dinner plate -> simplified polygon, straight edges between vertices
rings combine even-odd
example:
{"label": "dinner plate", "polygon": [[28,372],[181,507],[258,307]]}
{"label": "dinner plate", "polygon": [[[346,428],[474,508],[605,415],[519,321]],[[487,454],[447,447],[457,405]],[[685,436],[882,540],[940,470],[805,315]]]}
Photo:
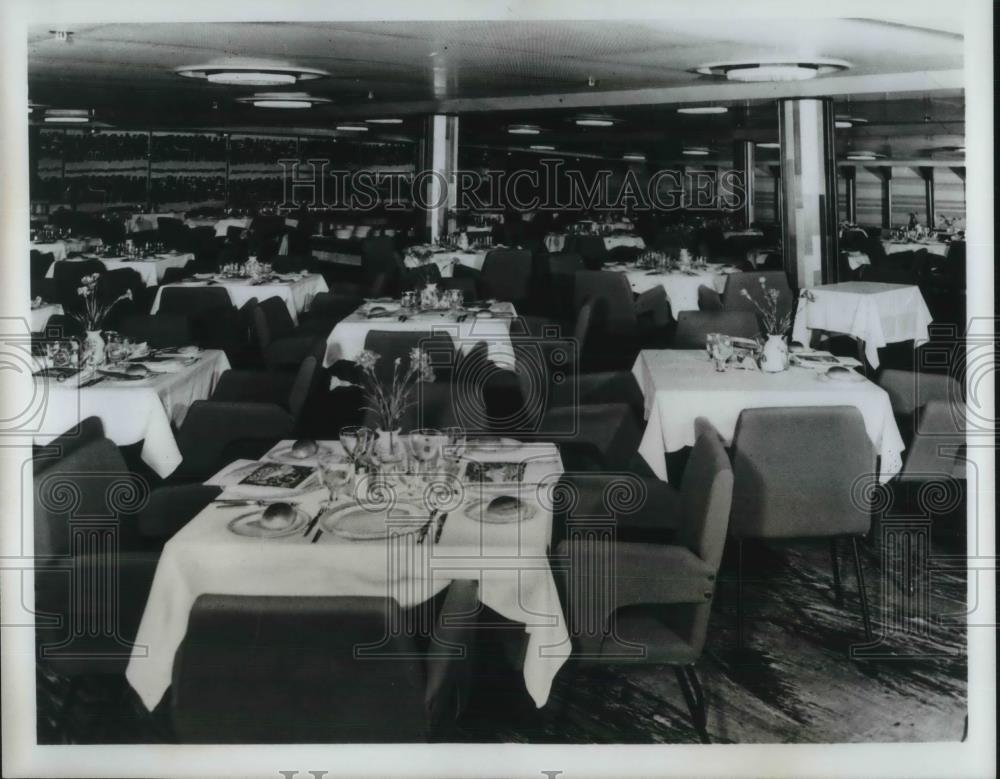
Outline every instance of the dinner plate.
{"label": "dinner plate", "polygon": [[276,529],[269,528],[261,524],[264,509],[257,509],[241,514],[230,521],[227,527],[233,534],[256,538],[280,538],[289,536],[302,531],[309,522],[309,516],[299,509],[294,508],[294,519],[287,527]]}
{"label": "dinner plate", "polygon": [[296,457],[291,452],[293,445],[286,445],[268,454],[267,457],[284,463],[293,464],[305,464],[312,461],[316,461],[318,457],[331,454],[333,450],[324,445],[318,445],[318,449],[315,454],[305,457]]}
{"label": "dinner plate", "polygon": [[498,516],[492,514],[487,510],[489,503],[498,496],[491,496],[480,500],[475,500],[467,503],[463,509],[463,513],[470,520],[485,524],[512,524],[530,520],[537,514],[537,508],[532,504],[519,499],[518,513],[512,515]]}
{"label": "dinner plate", "polygon": [[320,524],[324,531],[349,540],[374,540],[417,532],[428,522],[430,515],[428,510],[411,503],[401,502],[397,503],[388,511],[382,509],[375,511],[353,502],[326,513],[320,520]]}
{"label": "dinner plate", "polygon": [[836,373],[824,372],[818,374],[817,378],[822,381],[844,383],[854,383],[863,382],[866,380],[864,376],[852,370],[848,370],[844,372],[837,371]]}

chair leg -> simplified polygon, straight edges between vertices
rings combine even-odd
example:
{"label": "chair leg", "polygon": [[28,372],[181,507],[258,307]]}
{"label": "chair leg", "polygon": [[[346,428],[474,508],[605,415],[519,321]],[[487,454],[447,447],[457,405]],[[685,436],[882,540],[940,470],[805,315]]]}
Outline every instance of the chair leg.
{"label": "chair leg", "polygon": [[674,667],[677,679],[691,715],[692,721],[702,743],[711,743],[707,730],[707,715],[703,691],[693,666]]}
{"label": "chair leg", "polygon": [[737,632],[737,649],[742,650],[744,645],[743,626],[743,585],[744,569],[743,540],[737,541],[737,587],[736,610]]}
{"label": "chair leg", "polygon": [[873,641],[873,635],[870,618],[869,607],[858,545],[858,540],[856,536],[852,536],[851,540],[858,584],[859,594],[862,610],[866,640],[870,643]]}
{"label": "chair leg", "polygon": [[844,604],[843,591],[839,567],[837,537],[831,537],[829,541],[835,596],[835,601],[838,608],[842,608]]}

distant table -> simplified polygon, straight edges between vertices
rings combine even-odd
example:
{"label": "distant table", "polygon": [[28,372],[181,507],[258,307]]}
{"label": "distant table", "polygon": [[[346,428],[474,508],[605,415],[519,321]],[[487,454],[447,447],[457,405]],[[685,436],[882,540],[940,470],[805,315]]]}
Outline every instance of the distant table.
{"label": "distant table", "polygon": [[[210,504],[167,542],[162,551],[125,676],[148,709],[155,709],[170,685],[175,656],[185,636],[190,612],[198,596],[205,593],[281,596],[349,596],[392,597],[405,609],[429,600],[455,580],[477,580],[479,600],[508,619],[523,624],[528,641],[522,673],[526,689],[538,707],[546,704],[554,677],[572,652],[559,595],[547,558],[552,522],[552,504],[540,498],[564,471],[555,445],[510,443],[510,450],[480,454],[471,444],[464,459],[481,462],[498,456],[509,462],[526,462],[524,486],[513,488],[524,503],[525,518],[519,522],[497,524],[480,521],[484,489],[463,480],[464,496],[449,512],[439,538],[419,545],[414,531],[361,541],[344,538],[328,527],[316,544],[299,531],[276,539],[240,536],[229,530],[229,523],[248,509]],[[301,491],[296,498],[303,513],[315,517],[327,491]],[[344,451],[337,441],[320,442],[337,453]],[[292,443],[285,440],[273,452]]]}
{"label": "distant table", "polygon": [[139,381],[105,379],[95,386],[80,388],[77,380],[71,379],[61,382],[49,379],[43,380],[43,388],[48,397],[44,406],[44,419],[38,427],[45,433],[36,436],[36,443],[44,445],[90,416],[97,416],[102,420],[106,436],[120,446],[143,442],[141,457],[160,477],[167,477],[182,461],[171,427],[182,423],[190,406],[197,400],[206,399],[210,396],[219,378],[231,366],[222,350],[205,350],[192,365],[149,363],[150,369],[160,371],[175,370]]}
{"label": "distant table", "polygon": [[452,278],[454,266],[459,265],[481,272],[487,253],[493,249],[482,249],[480,250],[460,250],[441,252],[436,252],[426,261],[419,258],[412,254],[408,254],[404,259],[404,263],[407,268],[414,269],[429,263],[436,264],[440,271],[442,278]]}
{"label": "distant table", "polygon": [[183,216],[175,212],[164,212],[160,213],[140,213],[134,214],[126,221],[126,232],[130,233],[137,232],[141,232],[158,229],[158,218],[165,218],[179,219]]}
{"label": "distant table", "polygon": [[636,268],[634,264],[605,264],[602,270],[625,273],[634,294],[640,294],[661,285],[666,292],[674,318],[681,311],[698,311],[698,289],[703,285],[721,294],[725,287],[727,275],[737,269],[721,265],[711,265],[706,269],[677,270],[664,272]]}
{"label": "distant table", "polygon": [[763,232],[758,230],[736,230],[732,231],[723,231],[722,236],[727,239],[730,238],[741,237],[752,238],[763,237]]}
{"label": "distant table", "polygon": [[[637,235],[608,235],[603,237],[603,241],[607,250],[623,246],[644,249],[646,245],[642,237]],[[563,251],[565,247],[568,235],[560,233],[550,233],[545,236],[544,241],[546,248],[550,253],[554,253]]]}
{"label": "distant table", "polygon": [[54,261],[65,260],[69,254],[85,252],[102,244],[102,239],[91,237],[72,238],[60,239],[50,242],[32,242],[30,246],[31,250],[52,254]]}
{"label": "distant table", "polygon": [[41,306],[31,308],[30,317],[31,332],[40,332],[44,331],[46,324],[51,316],[56,315],[62,315],[64,310],[62,305],[53,303],[43,303]]}
{"label": "distant table", "polygon": [[[146,287],[154,287],[158,285],[169,268],[182,268],[196,256],[192,253],[171,252],[144,259],[131,259],[123,257],[82,256],[78,258],[62,260],[68,262],[96,259],[103,263],[107,271],[119,269],[131,269],[140,274]],[[54,278],[55,262],[48,269],[46,276],[50,278]]]}
{"label": "distant table", "polygon": [[337,323],[328,337],[324,368],[339,360],[355,361],[364,348],[368,332],[372,330],[447,332],[452,338],[457,350],[467,354],[478,342],[486,342],[488,358],[496,364],[513,369],[515,361],[510,335],[510,324],[516,312],[510,302],[501,302],[494,305],[493,310],[503,315],[496,318],[476,318],[470,315],[462,322],[458,322],[455,314],[449,311],[434,311],[407,315],[406,321],[399,321],[398,315],[400,307],[398,303],[382,304],[392,312],[387,316],[369,318],[365,313],[369,307],[366,303],[349,316]]}
{"label": "distant table", "polygon": [[800,293],[792,336],[793,340],[805,344],[809,342],[808,330],[821,330],[850,335],[864,342],[866,358],[872,367],[879,367],[878,349],[890,343],[913,340],[915,345],[928,339],[928,327],[933,321],[918,286],[874,282],[852,281],[813,287]]}
{"label": "distant table", "polygon": [[280,278],[288,279],[283,281],[276,280],[255,284],[248,279],[240,278],[235,279],[217,278],[211,280],[182,282],[160,286],[151,308],[152,315],[158,311],[163,290],[172,287],[202,287],[210,285],[217,285],[225,288],[235,308],[240,308],[252,298],[257,298],[258,302],[277,296],[284,301],[294,322],[298,322],[298,315],[308,309],[317,293],[330,291],[321,274],[307,274],[300,276],[293,274],[279,274]]}
{"label": "distant table", "polygon": [[725,372],[717,372],[704,350],[646,350],[641,352],[632,370],[645,398],[646,428],[638,450],[657,476],[667,480],[664,454],[695,444],[695,419],[706,417],[727,441],[732,440],[740,413],[747,408],[794,406],[854,406],[862,414],[868,436],[881,459],[879,478],[884,483],[901,469],[904,444],[897,426],[888,393],[867,379],[849,382],[833,381],[812,369],[793,367],[775,374],[731,368]]}
{"label": "distant table", "polygon": [[887,255],[903,252],[915,252],[921,250],[925,250],[929,253],[946,257],[949,245],[947,242],[933,241],[882,241],[882,245],[884,250]]}

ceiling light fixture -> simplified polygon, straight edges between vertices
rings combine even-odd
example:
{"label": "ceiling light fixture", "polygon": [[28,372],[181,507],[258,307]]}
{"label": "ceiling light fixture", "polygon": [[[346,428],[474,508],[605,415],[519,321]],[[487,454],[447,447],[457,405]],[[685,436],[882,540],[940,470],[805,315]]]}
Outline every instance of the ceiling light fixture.
{"label": "ceiling light fixture", "polygon": [[606,127],[612,126],[617,122],[614,118],[605,114],[588,114],[580,116],[575,119],[575,124],[579,126]]}
{"label": "ceiling light fixture", "polygon": [[91,117],[91,113],[89,109],[47,109],[44,115],[44,122],[49,123],[86,123],[90,121]]}
{"label": "ceiling light fixture", "polygon": [[509,125],[506,131],[510,134],[521,135],[538,135],[541,130],[537,125],[524,124]]}
{"label": "ceiling light fixture", "polygon": [[755,144],[757,148],[768,149],[780,149],[780,142],[759,142]]}
{"label": "ceiling light fixture", "polygon": [[237,98],[237,102],[251,104],[255,107],[260,108],[287,109],[307,109],[313,106],[330,102],[327,98],[314,97],[306,93],[294,92],[276,92],[272,93],[257,93],[248,97]]}
{"label": "ceiling light fixture", "polygon": [[843,60],[825,59],[798,60],[793,58],[751,61],[733,61],[710,63],[695,67],[692,72],[704,75],[723,77],[729,80],[744,82],[778,82],[808,80],[819,76],[839,72],[850,68],[851,64]]}
{"label": "ceiling light fixture", "polygon": [[867,124],[868,120],[858,117],[854,117],[843,115],[839,115],[835,117],[834,124],[836,129],[848,129],[854,126],[862,124]]}
{"label": "ceiling light fixture", "polygon": [[366,132],[370,129],[365,124],[361,123],[345,123],[336,125],[335,129],[339,131],[352,132]]}
{"label": "ceiling light fixture", "polygon": [[708,156],[710,152],[708,148],[703,146],[687,146],[682,149],[682,154],[689,156]]}
{"label": "ceiling light fixture", "polygon": [[875,151],[858,150],[849,152],[845,155],[847,160],[856,161],[873,161],[887,157],[886,155]]}
{"label": "ceiling light fixture", "polygon": [[312,68],[305,68],[284,63],[254,60],[230,59],[200,65],[184,66],[174,69],[177,75],[187,78],[199,78],[215,84],[242,86],[287,86],[303,81],[319,79],[330,75],[325,71]]}
{"label": "ceiling light fixture", "polygon": [[692,115],[703,115],[727,113],[729,109],[725,106],[689,106],[687,107],[682,107],[677,109],[677,113]]}
{"label": "ceiling light fixture", "polygon": [[364,120],[368,123],[373,124],[377,124],[394,125],[403,124],[404,119],[398,118],[372,118]]}
{"label": "ceiling light fixture", "polygon": [[637,152],[624,153],[622,159],[628,161],[633,161],[642,162],[646,161],[646,157],[644,154]]}
{"label": "ceiling light fixture", "polygon": [[536,151],[554,151],[556,147],[549,145],[530,145],[529,148]]}

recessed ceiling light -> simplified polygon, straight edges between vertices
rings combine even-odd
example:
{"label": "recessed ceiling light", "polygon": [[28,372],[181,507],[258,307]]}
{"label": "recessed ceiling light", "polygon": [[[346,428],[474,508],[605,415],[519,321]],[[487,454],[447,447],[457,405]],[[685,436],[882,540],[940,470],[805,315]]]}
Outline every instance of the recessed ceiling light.
{"label": "recessed ceiling light", "polygon": [[616,121],[613,117],[603,114],[589,114],[580,116],[575,119],[575,123],[579,126],[607,127],[614,125]]}
{"label": "recessed ceiling light", "polygon": [[521,135],[537,135],[540,133],[540,129],[537,125],[523,124],[509,125],[506,131],[510,134]]}
{"label": "recessed ceiling light", "polygon": [[846,153],[846,160],[859,161],[874,161],[885,157],[885,154],[873,151],[859,150]]}
{"label": "recessed ceiling light", "polygon": [[306,93],[290,92],[276,92],[274,93],[257,93],[248,97],[237,98],[237,102],[251,104],[255,107],[262,108],[287,109],[307,109],[315,105],[331,102],[327,98],[314,97]]}
{"label": "recessed ceiling light", "polygon": [[185,66],[175,69],[176,74],[183,77],[206,79],[209,83],[241,86],[282,86],[294,84],[301,81],[318,79],[329,75],[326,71],[290,65],[286,63],[252,60],[239,60],[233,59],[214,62],[201,65]]}
{"label": "recessed ceiling light", "polygon": [[646,157],[644,154],[637,152],[624,153],[622,159],[628,161],[645,161]]}
{"label": "recessed ceiling light", "polygon": [[705,156],[709,155],[709,148],[702,146],[687,146],[682,149],[682,154],[689,156]]}
{"label": "recessed ceiling light", "polygon": [[556,147],[549,145],[530,145],[530,150],[543,151],[553,151]]}
{"label": "recessed ceiling light", "polygon": [[373,118],[364,120],[368,123],[373,124],[382,124],[391,125],[402,124],[404,120],[400,118]]}
{"label": "recessed ceiling light", "polygon": [[836,129],[848,129],[856,125],[866,124],[867,120],[859,117],[843,116],[836,116],[834,123]]}
{"label": "recessed ceiling light", "polygon": [[725,106],[689,106],[685,107],[677,108],[677,113],[684,114],[696,115],[719,114],[726,113],[729,109]]}
{"label": "recessed ceiling light", "polygon": [[339,131],[352,132],[366,132],[370,129],[365,124],[361,123],[344,123],[336,125],[335,129]]}
{"label": "recessed ceiling light", "polygon": [[755,144],[757,148],[770,149],[780,149],[780,142],[759,142]]}
{"label": "recessed ceiling light", "polygon": [[850,63],[842,60],[826,59],[798,60],[791,57],[773,60],[716,62],[699,66],[692,71],[704,75],[722,76],[730,80],[745,82],[774,82],[808,80],[819,76],[841,71],[851,67]]}
{"label": "recessed ceiling light", "polygon": [[47,109],[44,115],[44,121],[47,123],[85,123],[90,121],[91,115],[89,109]]}

